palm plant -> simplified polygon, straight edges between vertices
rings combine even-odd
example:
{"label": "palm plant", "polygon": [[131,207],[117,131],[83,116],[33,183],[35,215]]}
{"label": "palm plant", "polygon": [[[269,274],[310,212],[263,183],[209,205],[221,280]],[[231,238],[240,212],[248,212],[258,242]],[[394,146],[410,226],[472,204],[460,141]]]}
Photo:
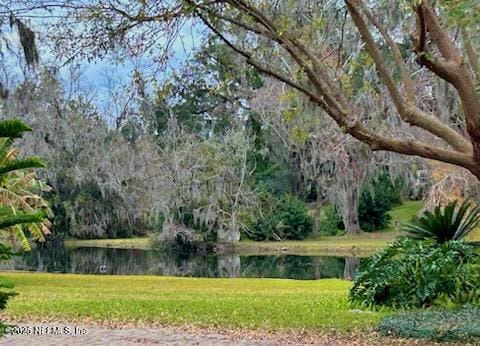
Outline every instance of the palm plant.
{"label": "palm plant", "polygon": [[421,216],[413,219],[410,223],[404,226],[403,230],[407,232],[409,238],[420,240],[432,239],[439,243],[444,243],[451,240],[460,240],[464,238],[480,224],[480,207],[469,201],[464,201],[459,205],[457,201],[453,201],[442,208],[438,206],[432,211],[424,211]]}
{"label": "palm plant", "polygon": [[15,138],[20,138],[24,132],[32,130],[22,121],[16,119],[0,121],[0,230],[7,231],[7,234],[14,235],[20,240],[22,247],[26,250],[30,249],[29,243],[24,232],[27,229],[33,237],[43,242],[45,235],[49,233],[50,223],[47,217],[51,212],[45,200],[35,192],[48,189],[48,187],[40,181],[35,178],[35,174],[25,171],[34,168],[44,167],[43,162],[37,157],[17,158],[18,154],[18,149],[11,148]]}

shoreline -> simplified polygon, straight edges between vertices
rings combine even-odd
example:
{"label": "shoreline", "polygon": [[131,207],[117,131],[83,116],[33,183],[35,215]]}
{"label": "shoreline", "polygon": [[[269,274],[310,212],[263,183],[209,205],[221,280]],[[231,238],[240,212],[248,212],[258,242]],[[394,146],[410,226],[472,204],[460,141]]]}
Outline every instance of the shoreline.
{"label": "shoreline", "polygon": [[[215,253],[220,254],[236,254],[245,256],[268,255],[334,256],[345,257],[368,257],[387,244],[403,234],[399,232],[393,231],[382,231],[384,232],[365,233],[357,235],[349,236],[348,235],[327,237],[316,240],[290,241],[253,241],[247,240],[234,243],[214,243]],[[140,238],[104,239],[87,240],[73,239],[66,239],[64,242],[65,247],[71,248],[82,247],[93,247],[123,249],[150,250],[154,249],[150,242],[150,238],[146,237]]]}

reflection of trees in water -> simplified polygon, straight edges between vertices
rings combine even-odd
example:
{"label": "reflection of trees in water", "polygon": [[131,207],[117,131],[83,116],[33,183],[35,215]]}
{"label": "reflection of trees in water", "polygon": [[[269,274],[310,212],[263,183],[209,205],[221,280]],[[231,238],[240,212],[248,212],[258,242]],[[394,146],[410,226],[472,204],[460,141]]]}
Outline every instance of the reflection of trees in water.
{"label": "reflection of trees in water", "polygon": [[360,264],[360,258],[356,257],[347,257],[346,259],[345,257],[345,262],[343,278],[345,279],[352,280],[354,276],[356,271],[358,268]]}
{"label": "reflection of trees in water", "polygon": [[241,269],[241,260],[239,255],[232,254],[228,255],[217,255],[218,267],[218,277],[240,277]]}
{"label": "reflection of trees in water", "polygon": [[216,260],[215,256],[207,255],[202,256],[193,254],[169,252],[167,253],[157,252],[158,257],[158,261],[157,265],[159,269],[158,274],[169,276],[184,276],[207,277],[216,277]]}
{"label": "reflection of trees in water", "polygon": [[65,248],[61,246],[44,246],[18,257],[12,261],[0,263],[0,269],[7,270],[20,270],[100,274],[122,274],[127,275],[144,274],[174,276],[218,277],[267,277],[303,279],[340,278],[351,279],[361,260],[353,257],[345,258],[336,257],[283,255],[277,256],[239,256],[234,254],[220,255],[210,254],[206,255],[172,252],[161,252],[150,250],[118,249],[108,248]]}
{"label": "reflection of trees in water", "polygon": [[69,250],[64,248],[63,246],[53,246],[46,244],[42,245],[37,245],[37,249],[31,251],[15,257],[10,261],[0,261],[0,270],[24,270],[44,272],[69,272],[70,262]]}
{"label": "reflection of trees in water", "polygon": [[343,258],[335,257],[307,256],[300,256],[289,255],[285,256],[254,256],[242,257],[242,276],[249,277],[279,277],[297,279],[341,278],[343,277],[344,263]]}

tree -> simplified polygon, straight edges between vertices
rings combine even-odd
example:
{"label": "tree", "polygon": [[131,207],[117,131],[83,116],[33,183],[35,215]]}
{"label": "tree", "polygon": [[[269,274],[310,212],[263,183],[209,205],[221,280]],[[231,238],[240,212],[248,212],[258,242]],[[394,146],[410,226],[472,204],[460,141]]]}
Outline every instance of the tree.
{"label": "tree", "polygon": [[241,127],[244,122],[243,118],[248,105],[248,98],[252,93],[252,89],[260,86],[262,81],[258,73],[251,67],[245,64],[224,44],[214,37],[208,37],[205,41],[181,67],[173,71],[172,75],[159,89],[156,93],[156,106],[154,118],[148,122],[153,125],[149,126],[159,134],[166,130],[169,118],[175,116],[179,126],[188,131],[204,137],[221,136],[231,129]]}
{"label": "tree", "polygon": [[[131,55],[146,51],[152,52],[151,47],[160,42],[165,49],[156,55],[164,59],[180,26],[188,19],[198,20],[256,69],[279,80],[307,96],[311,102],[333,119],[344,132],[369,145],[372,150],[382,150],[423,157],[453,164],[468,169],[480,180],[480,101],[476,89],[480,75],[478,56],[478,21],[480,10],[478,3],[468,0],[453,2],[414,1],[386,2],[357,0],[331,1],[270,2],[266,1],[230,0],[217,1],[193,0],[168,2],[160,1],[109,1],[97,0],[86,4],[82,1],[71,0],[67,5],[54,3],[49,6],[64,8],[65,21],[59,25],[69,31],[57,31],[57,35],[65,38],[64,52],[72,56],[87,48],[95,57],[122,47]],[[431,94],[430,88],[441,81],[454,92],[458,113],[453,115],[461,121],[455,125],[440,117],[439,101],[434,99],[426,102],[423,96]],[[360,58],[364,59],[363,75],[372,75],[361,99],[351,93],[353,71]],[[48,1],[27,1],[23,7],[20,1],[8,10],[18,14],[48,6]],[[359,116],[356,107],[366,99],[381,100],[381,106],[371,110],[367,118]],[[353,51],[343,49],[346,41],[362,43]],[[87,31],[75,34],[71,27],[79,22]],[[425,84],[426,75],[435,82]],[[453,35],[454,29],[459,29],[460,35]],[[416,27],[413,33],[408,28],[412,26]],[[406,40],[412,34],[412,41]]]}
{"label": "tree", "polygon": [[0,104],[2,115],[7,118],[19,118],[36,129],[28,136],[24,136],[19,143],[25,155],[40,155],[45,161],[49,168],[39,172],[39,177],[47,182],[53,189],[45,195],[55,212],[53,228],[55,236],[69,235],[84,238],[98,238],[137,235],[144,235],[151,224],[151,216],[157,208],[158,203],[157,174],[158,154],[154,141],[146,135],[138,136],[133,140],[124,137],[120,130],[109,126],[104,113],[100,113],[92,102],[92,96],[85,92],[76,93],[69,95],[64,93],[65,87],[59,81],[58,75],[53,70],[39,69],[36,79],[27,79],[11,90],[9,98]]}
{"label": "tree", "polygon": [[248,184],[250,173],[247,166],[247,154],[250,150],[251,144],[243,131],[229,132],[220,140],[216,138],[201,140],[196,136],[183,130],[178,126],[175,118],[171,118],[164,136],[160,137],[160,158],[158,168],[159,194],[161,198],[160,211],[164,217],[163,224],[163,239],[169,241],[175,240],[179,235],[189,241],[210,241],[214,240],[231,242],[239,240],[241,231],[246,227],[242,216],[251,212],[257,207],[255,195]]}
{"label": "tree", "polygon": [[274,156],[274,162],[282,161],[282,156],[286,155],[294,168],[296,179],[296,193],[305,196],[315,190],[316,199],[320,201],[325,199],[338,206],[347,233],[351,234],[360,232],[360,226],[358,213],[361,190],[365,179],[374,166],[370,153],[357,141],[342,134],[329,119],[315,116],[316,109],[312,109],[311,105],[301,95],[285,87],[280,83],[270,79],[265,82],[265,87],[258,91],[252,101],[252,109],[256,110],[260,116],[263,124],[275,134],[269,138],[273,149],[270,155]]}

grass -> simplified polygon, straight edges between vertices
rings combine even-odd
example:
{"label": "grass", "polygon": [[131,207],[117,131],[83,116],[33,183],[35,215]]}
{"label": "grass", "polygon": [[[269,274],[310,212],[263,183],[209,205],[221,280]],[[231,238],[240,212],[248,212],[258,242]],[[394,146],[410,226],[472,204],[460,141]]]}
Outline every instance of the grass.
{"label": "grass", "polygon": [[242,241],[235,245],[235,251],[242,255],[267,254],[276,254],[280,253],[284,254],[307,255],[322,255],[353,256],[362,257],[371,255],[377,250],[401,235],[401,232],[377,232],[373,233],[366,233],[354,235],[348,235],[327,237],[316,240],[294,241],[284,241],[280,242],[268,241],[261,242],[249,241]]}
{"label": "grass", "polygon": [[[261,242],[246,240],[233,244],[219,245],[218,250],[220,253],[233,251],[241,255],[276,254],[315,255],[361,256],[368,256],[400,235],[400,232],[378,232],[347,236],[339,236],[327,237],[315,240],[293,241],[263,241]],[[69,239],[65,241],[65,246],[70,247],[106,247],[126,249],[151,249],[150,239],[146,237],[144,238],[132,238],[110,239],[87,240]]]}
{"label": "grass", "polygon": [[11,299],[5,316],[15,320],[42,321],[54,320],[122,323],[154,323],[174,325],[195,325],[209,327],[259,329],[273,331],[294,329],[311,330],[329,330],[333,328],[337,331],[363,330],[374,326],[387,313],[383,312],[363,312],[351,309],[346,300],[350,282],[338,280],[299,281],[279,279],[219,279],[140,276],[102,276],[88,275],[5,272],[0,275],[11,281],[19,295]]}
{"label": "grass", "polygon": [[409,221],[414,216],[416,216],[422,207],[422,201],[408,201],[403,204],[399,206],[392,209],[389,213],[391,220],[389,225],[386,230],[390,231],[395,230],[395,225],[398,221],[401,224]]}
{"label": "grass", "polygon": [[75,239],[69,239],[65,240],[65,246],[70,247],[102,247],[121,248],[126,249],[130,248],[139,249],[151,249],[150,240],[148,237],[135,237],[133,238],[127,238],[105,239],[93,239],[89,240]]}

